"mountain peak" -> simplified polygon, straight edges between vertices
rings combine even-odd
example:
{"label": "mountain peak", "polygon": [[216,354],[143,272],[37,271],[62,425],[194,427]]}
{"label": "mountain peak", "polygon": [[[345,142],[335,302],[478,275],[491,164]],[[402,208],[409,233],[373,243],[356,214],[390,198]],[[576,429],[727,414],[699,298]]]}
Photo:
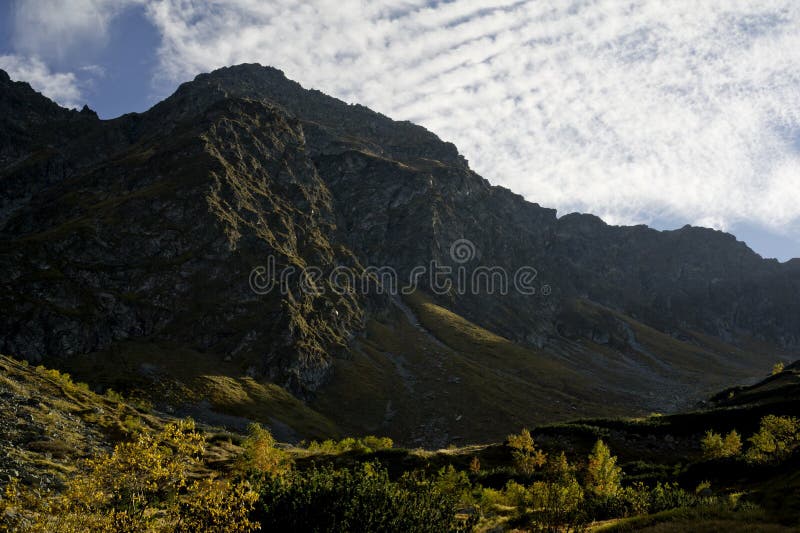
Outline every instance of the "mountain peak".
{"label": "mountain peak", "polygon": [[202,73],[196,76],[195,80],[207,77],[236,76],[258,75],[265,76],[270,76],[295,83],[297,83],[287,78],[282,70],[269,65],[263,65],[259,63],[244,63],[235,65],[224,66],[207,73]]}
{"label": "mountain peak", "polygon": [[198,75],[193,81],[184,83],[166,102],[181,102],[192,106],[205,105],[214,100],[234,97],[261,100],[277,106],[302,121],[307,135],[315,138],[317,142],[311,143],[325,150],[338,152],[342,149],[360,149],[386,157],[403,161],[422,159],[444,162],[467,169],[467,162],[452,143],[443,141],[437,136],[423,127],[406,121],[397,121],[361,105],[352,105],[313,89],[306,89],[299,83],[287,78],[281,70],[273,67],[256,64],[239,64]]}
{"label": "mountain peak", "polygon": [[[508,376],[520,378],[518,403],[534,413],[551,394],[551,377],[584,388],[567,393],[582,405],[595,399],[591,383],[608,377],[610,402],[661,411],[683,386],[694,385],[700,394],[764,364],[748,347],[756,343],[775,353],[800,350],[800,282],[798,269],[761,260],[734,240],[716,232],[689,229],[667,232],[607,225],[592,214],[562,217],[476,175],[454,147],[425,129],[302,87],[275,68],[241,64],[196,77],[148,112],[100,122],[89,111],[66,111],[20,83],[0,83],[0,158],[0,225],[4,315],[0,319],[0,351],[34,359],[43,357],[70,361],[80,354],[95,354],[100,365],[136,343],[146,343],[159,366],[177,343],[184,358],[229,364],[231,372],[268,379],[308,399],[319,393],[337,406],[325,416],[342,412],[332,391],[350,389],[359,378],[346,365],[366,355],[416,361],[419,388],[425,375],[440,377],[429,355],[442,353],[454,364],[453,377],[465,380],[464,391],[452,390],[452,398],[466,393],[478,404]],[[456,287],[442,295],[429,276],[421,277],[410,301],[368,291],[335,292],[329,273],[344,265],[362,281],[369,266],[391,270],[401,288],[420,267],[433,264],[457,268],[486,268],[507,273],[509,284],[517,272],[536,272],[525,287]],[[273,258],[281,269],[320,268],[324,294],[295,290],[255,293],[252,283],[254,269]],[[388,359],[378,365],[355,363],[375,381],[376,428],[381,425],[391,393],[395,363]],[[480,378],[467,386],[467,361],[483,364]],[[454,243],[466,241],[469,256],[464,263],[453,252]],[[441,400],[430,396],[426,408],[445,418]],[[409,427],[419,427],[414,406],[405,411]],[[474,406],[488,417],[498,401]],[[354,417],[364,417],[363,402],[352,405]],[[635,377],[623,387],[615,379],[625,373]],[[562,416],[567,399],[547,413]],[[420,337],[421,352],[404,337]],[[498,429],[511,430],[512,412]],[[444,382],[435,381],[426,389],[435,394]]]}

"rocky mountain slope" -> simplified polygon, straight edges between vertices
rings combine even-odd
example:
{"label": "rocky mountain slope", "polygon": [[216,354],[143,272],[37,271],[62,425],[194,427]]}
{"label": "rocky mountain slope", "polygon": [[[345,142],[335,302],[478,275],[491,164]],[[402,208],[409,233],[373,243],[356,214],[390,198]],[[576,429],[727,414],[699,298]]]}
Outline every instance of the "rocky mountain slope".
{"label": "rocky mountain slope", "polygon": [[[455,148],[424,129],[303,88],[273,68],[242,64],[199,76],[149,111],[102,122],[90,110],[66,111],[0,71],[0,266],[4,314],[0,320],[0,351],[33,361],[45,359],[98,387],[153,389],[175,409],[198,409],[198,383],[214,383],[209,410],[236,416],[258,404],[271,406],[251,416],[285,427],[287,434],[381,431],[403,441],[435,445],[453,439],[493,438],[521,425],[585,415],[634,413],[675,408],[732,382],[758,376],[776,360],[800,352],[800,262],[765,261],[732,236],[698,227],[660,233],[644,226],[615,228],[590,215],[573,214],[562,217],[476,175]],[[402,283],[432,261],[452,269],[450,290],[440,290],[424,275],[413,294],[391,295],[374,290],[384,273],[367,267],[392,267]],[[527,291],[458,290],[459,268],[469,275],[478,267],[498,267],[511,274],[528,268]],[[295,271],[287,290],[253,291],[254,268],[268,264],[274,257],[274,272]],[[339,291],[330,273],[343,268],[370,282],[372,290]],[[300,286],[300,270],[318,267],[320,276]],[[281,386],[301,400],[281,395]]]}

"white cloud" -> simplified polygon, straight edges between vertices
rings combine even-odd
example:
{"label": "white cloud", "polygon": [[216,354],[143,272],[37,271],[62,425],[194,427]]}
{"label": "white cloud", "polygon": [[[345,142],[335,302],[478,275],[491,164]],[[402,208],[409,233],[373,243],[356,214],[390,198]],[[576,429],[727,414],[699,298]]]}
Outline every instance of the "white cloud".
{"label": "white cloud", "polygon": [[645,1],[587,0],[568,3],[458,0],[444,3],[339,0],[335,1],[291,2],[157,0],[148,5],[149,16],[163,34],[160,75],[170,84],[222,65],[255,61],[283,68],[289,77],[350,101],[362,103],[396,118],[416,121],[457,144],[479,173],[544,205],[597,213],[616,223],[649,222],[654,219],[678,219],[724,228],[743,221],[781,229],[800,219],[800,54],[800,6],[792,0]]}
{"label": "white cloud", "polygon": [[10,41],[15,53],[0,56],[0,68],[7,70],[13,79],[27,81],[37,90],[65,107],[78,107],[83,104],[82,87],[92,86],[92,78],[104,77],[105,71],[102,66],[84,62],[108,43],[108,32],[112,19],[132,4],[141,4],[145,0],[37,0],[33,1],[18,1],[11,4],[12,31]]}
{"label": "white cloud", "polygon": [[70,72],[52,72],[39,58],[28,58],[16,55],[0,55],[0,68],[6,71],[13,80],[27,82],[36,90],[65,107],[72,108],[81,106],[82,96],[75,75]]}
{"label": "white cloud", "polygon": [[[258,62],[282,68],[289,77],[343,99],[367,105],[394,118],[416,121],[457,144],[479,174],[563,213],[575,210],[593,212],[616,224],[679,220],[725,228],[745,223],[786,231],[800,223],[800,5],[794,0],[624,0],[527,1],[504,0],[459,0],[433,2],[425,0],[272,0],[148,0],[144,9],[162,35],[158,80],[164,89],[206,70],[242,62]],[[134,1],[49,0],[50,5],[71,6],[68,13],[54,8],[44,23],[53,36],[32,37],[31,51],[53,46],[52,42],[76,43],[92,30],[102,39],[117,6]]]}
{"label": "white cloud", "polygon": [[15,50],[22,54],[34,56],[51,61],[62,61],[71,55],[84,55],[90,51],[98,49],[107,43],[109,26],[112,18],[131,4],[140,3],[144,0],[36,0],[15,2],[12,9],[13,25],[12,42]]}

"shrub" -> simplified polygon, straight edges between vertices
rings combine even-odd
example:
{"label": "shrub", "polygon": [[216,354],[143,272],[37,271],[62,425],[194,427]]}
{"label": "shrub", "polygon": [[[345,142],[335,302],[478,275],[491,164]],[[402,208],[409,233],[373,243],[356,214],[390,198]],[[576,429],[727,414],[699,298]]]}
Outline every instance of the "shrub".
{"label": "shrub", "polygon": [[630,486],[624,488],[620,495],[622,504],[623,512],[620,516],[635,516],[648,513],[650,506],[650,491],[642,482],[638,482]]}
{"label": "shrub", "polygon": [[587,493],[584,505],[584,512],[587,519],[596,520],[603,520],[635,516],[645,514],[651,509],[651,491],[641,482],[637,482],[629,486],[620,488],[614,495],[600,495],[593,493]]}
{"label": "shrub", "polygon": [[293,471],[285,476],[266,479],[260,491],[260,504],[256,515],[265,531],[315,531],[319,532],[352,531],[413,532],[453,532],[469,530],[472,524],[461,521],[455,515],[457,498],[440,490],[433,481],[418,474],[406,474],[397,482],[390,481],[386,470],[375,463],[367,463],[353,469],[313,468],[305,472]]}
{"label": "shrub", "polygon": [[141,432],[134,441],[117,445],[112,454],[86,461],[88,471],[72,480],[66,496],[79,507],[91,511],[102,512],[109,508],[124,512],[134,517],[143,517],[159,503],[170,499],[186,486],[188,468],[196,463],[204,448],[205,442],[202,436],[195,431],[194,424],[191,420],[166,425],[161,434],[156,436]]}
{"label": "shrub", "polygon": [[250,514],[259,495],[252,490],[248,483],[239,483],[233,484],[227,481],[219,481],[209,478],[205,479],[193,482],[188,488],[189,497],[181,499],[178,508],[178,519],[175,529],[175,533],[192,533],[200,531],[210,533],[224,533],[247,532],[259,529],[258,525],[250,520]]}
{"label": "shrub", "polygon": [[701,440],[701,449],[705,458],[712,459],[721,457],[723,446],[723,439],[721,435],[709,429]]}
{"label": "shrub", "polygon": [[524,509],[532,504],[532,494],[525,486],[509,479],[503,490],[503,498],[506,505]]}
{"label": "shrub", "polygon": [[708,430],[701,441],[701,448],[706,459],[717,459],[737,456],[741,452],[742,446],[741,436],[734,429],[723,438],[720,434]]}
{"label": "shrub", "polygon": [[257,526],[248,520],[256,497],[246,484],[215,481],[212,477],[201,482],[189,483],[189,469],[199,465],[199,459],[204,450],[205,440],[195,429],[193,421],[188,420],[166,425],[159,434],[140,433],[134,441],[117,445],[113,452],[86,461],[83,468],[69,482],[63,494],[54,496],[21,490],[15,483],[7,491],[6,503],[0,505],[0,511],[8,515],[8,504],[14,507],[14,519],[23,531],[48,531],[71,532],[206,531],[240,533],[252,531]]}
{"label": "shrub", "polygon": [[391,438],[387,437],[379,437],[370,435],[363,438],[362,441],[366,448],[373,451],[385,449],[389,449],[393,448],[393,442]]}
{"label": "shrub", "polygon": [[455,469],[451,464],[440,469],[434,481],[436,489],[444,494],[448,494],[456,498],[459,505],[466,506],[473,505],[475,500],[472,494],[473,487],[466,472]]}
{"label": "shrub", "polygon": [[281,475],[291,469],[291,460],[286,452],[277,448],[275,439],[269,431],[256,422],[248,426],[248,435],[242,443],[243,452],[239,459],[238,464],[240,470],[253,473],[272,475]]}
{"label": "shrub", "polygon": [[776,375],[782,373],[784,370],[784,363],[782,362],[778,362],[773,366],[772,371],[772,375]]}
{"label": "shrub", "polygon": [[723,442],[723,451],[726,457],[732,457],[736,456],[740,454],[742,449],[742,441],[740,436],[735,429],[727,434]]}
{"label": "shrub", "polygon": [[[536,481],[528,488],[513,481],[508,482],[504,491],[506,503],[517,507],[525,525],[535,531],[552,531],[571,530],[581,525],[585,514],[582,507],[584,502],[584,492],[575,476],[575,469],[571,466],[563,453],[547,461],[543,473],[543,480]],[[518,436],[524,445],[531,444],[524,432]]]}
{"label": "shrub", "polygon": [[569,463],[563,450],[560,454],[548,460],[546,464],[543,473],[546,480],[557,482],[565,481],[574,478],[575,468],[571,465]]}
{"label": "shrub", "polygon": [[337,447],[336,441],[329,439],[324,441],[312,441],[308,444],[307,449],[312,452],[317,453],[328,453],[332,454],[338,452]]}
{"label": "shrub", "polygon": [[512,434],[507,437],[508,444],[512,449],[512,456],[515,465],[519,472],[525,475],[530,475],[534,473],[536,469],[542,466],[546,461],[546,454],[537,448],[529,430],[524,428],[519,434]]}
{"label": "shrub", "polygon": [[479,505],[482,511],[485,512],[489,511],[498,506],[507,504],[506,496],[504,491],[494,489],[485,487],[480,488]]}
{"label": "shrub", "polygon": [[655,513],[671,509],[694,506],[697,502],[696,496],[684,490],[676,482],[663,484],[659,482],[651,491],[650,498],[650,512]]}
{"label": "shrub", "polygon": [[308,444],[307,449],[312,452],[317,453],[334,454],[352,451],[359,451],[367,453],[371,453],[378,450],[393,448],[393,442],[391,438],[385,437],[378,437],[370,435],[359,439],[350,437],[337,441],[329,439],[321,442],[313,441]]}
{"label": "shrub", "polygon": [[8,481],[0,494],[0,524],[2,524],[3,531],[17,531],[23,529],[23,525],[27,520],[28,516],[25,510],[36,507],[36,500],[33,494],[21,489],[18,479],[13,478]]}
{"label": "shrub", "polygon": [[784,417],[772,415],[768,415],[762,418],[759,431],[749,439],[751,445],[746,454],[748,461],[755,463],[780,462],[789,457],[800,444],[800,419],[793,417]]}
{"label": "shrub", "polygon": [[573,478],[559,482],[543,481],[534,482],[530,489],[533,511],[529,514],[534,530],[542,531],[557,531],[568,530],[579,527],[584,521],[581,506],[584,500],[584,492],[577,480]]}

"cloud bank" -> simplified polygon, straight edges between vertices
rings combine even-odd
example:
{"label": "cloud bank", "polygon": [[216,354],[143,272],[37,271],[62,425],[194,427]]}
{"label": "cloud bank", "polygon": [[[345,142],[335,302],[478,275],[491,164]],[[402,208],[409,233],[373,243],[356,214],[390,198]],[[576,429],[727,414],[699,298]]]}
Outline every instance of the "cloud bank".
{"label": "cloud bank", "polygon": [[54,61],[63,61],[74,55],[84,54],[107,43],[110,23],[113,18],[130,5],[141,3],[145,0],[18,0],[12,4],[13,32],[12,38],[15,50],[22,54]]}
{"label": "cloud bank", "polygon": [[256,61],[283,69],[289,77],[351,102],[359,102],[394,118],[419,122],[444,138],[455,142],[477,172],[541,204],[558,208],[561,213],[577,210],[596,213],[612,223],[647,223],[657,220],[677,220],[724,229],[743,222],[786,232],[800,222],[800,53],[800,4],[793,0],[714,0],[696,1],[622,0],[526,1],[502,0],[433,2],[418,0],[272,0],[151,0],[143,8],[162,36],[155,82],[164,89],[218,66]]}
{"label": "cloud bank", "polygon": [[43,61],[35,57],[26,57],[13,54],[0,55],[0,68],[6,71],[12,79],[26,81],[35,89],[64,107],[73,108],[81,106],[81,94],[75,74],[70,72],[52,72]]}

